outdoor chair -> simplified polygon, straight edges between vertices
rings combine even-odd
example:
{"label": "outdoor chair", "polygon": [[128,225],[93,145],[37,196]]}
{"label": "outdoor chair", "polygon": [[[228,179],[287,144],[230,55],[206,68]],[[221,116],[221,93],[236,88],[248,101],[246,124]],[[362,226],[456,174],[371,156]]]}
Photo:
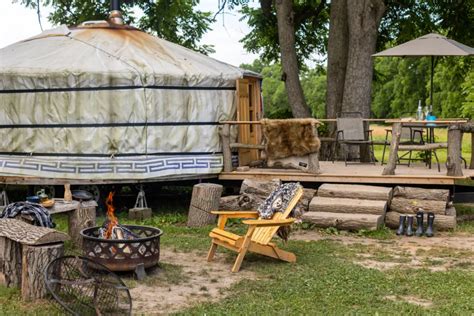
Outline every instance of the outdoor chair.
{"label": "outdoor chair", "polygon": [[[420,125],[420,128],[412,127],[402,127],[402,130],[400,138],[400,145],[424,145],[425,143],[423,136],[423,129]],[[401,161],[403,160],[407,160],[407,165],[410,166],[411,162],[415,160],[424,160],[422,159],[412,157],[412,150],[410,150],[397,157],[397,164],[402,164]],[[392,132],[391,128],[385,129],[386,133],[383,148],[381,163],[382,165],[384,164],[385,154],[387,150],[387,146],[390,147],[391,140],[389,139],[389,135],[391,136]],[[408,155],[408,158],[405,157]]]}
{"label": "outdoor chair", "polygon": [[[290,225],[294,222],[294,218],[288,218],[293,209],[296,205],[303,194],[303,189],[298,183],[292,195],[286,197],[287,202],[280,205],[282,212],[274,212],[271,219],[262,219],[257,211],[215,211],[211,213],[218,215],[218,227],[213,229],[209,235],[212,239],[211,247],[208,254],[207,261],[212,261],[218,246],[222,246],[233,251],[239,253],[232,268],[232,272],[239,272],[243,259],[248,251],[260,254],[288,262],[296,262],[296,256],[292,253],[278,248],[276,244],[271,242],[273,237],[281,227]],[[244,237],[225,230],[226,221],[231,218],[235,218],[250,219],[241,221],[249,227]],[[264,205],[272,205],[276,202],[275,191],[265,200]],[[283,187],[291,184],[285,184],[276,190],[276,191]]]}
{"label": "outdoor chair", "polygon": [[[349,146],[358,146],[365,145],[369,146],[370,152],[370,163],[375,164],[374,143],[371,130],[366,130],[364,126],[364,121],[360,112],[341,112],[336,119],[337,124],[336,141],[336,148],[342,148],[341,144],[346,147],[344,151],[344,158],[345,164],[347,167],[349,155]],[[360,159],[360,154],[359,157],[354,159]]]}

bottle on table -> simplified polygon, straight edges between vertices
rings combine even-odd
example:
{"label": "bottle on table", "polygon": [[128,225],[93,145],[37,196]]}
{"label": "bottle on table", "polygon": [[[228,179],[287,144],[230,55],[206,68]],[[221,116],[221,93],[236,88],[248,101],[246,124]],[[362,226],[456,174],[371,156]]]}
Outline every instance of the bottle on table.
{"label": "bottle on table", "polygon": [[416,119],[421,121],[422,120],[424,119],[424,115],[421,103],[421,100],[419,100],[418,103],[418,108],[416,114]]}

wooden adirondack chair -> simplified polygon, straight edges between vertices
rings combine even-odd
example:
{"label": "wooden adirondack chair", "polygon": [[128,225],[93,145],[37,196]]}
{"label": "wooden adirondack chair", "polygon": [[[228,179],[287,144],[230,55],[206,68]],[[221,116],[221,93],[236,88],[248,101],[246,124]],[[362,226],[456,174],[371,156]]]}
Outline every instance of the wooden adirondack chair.
{"label": "wooden adirondack chair", "polygon": [[[294,219],[288,217],[290,213],[297,203],[303,194],[303,189],[299,187],[292,199],[288,203],[287,207],[284,212],[276,212],[271,219],[259,219],[258,211],[216,211],[211,213],[218,215],[218,227],[213,229],[209,235],[212,239],[212,243],[208,255],[207,260],[212,261],[218,245],[239,253],[232,269],[232,272],[238,272],[244,257],[248,251],[268,256],[289,262],[296,262],[296,256],[292,253],[279,249],[276,244],[270,242],[272,238],[281,226],[287,226],[293,223]],[[249,226],[245,236],[241,236],[224,230],[228,218],[248,218],[252,220],[244,220],[243,223]]]}

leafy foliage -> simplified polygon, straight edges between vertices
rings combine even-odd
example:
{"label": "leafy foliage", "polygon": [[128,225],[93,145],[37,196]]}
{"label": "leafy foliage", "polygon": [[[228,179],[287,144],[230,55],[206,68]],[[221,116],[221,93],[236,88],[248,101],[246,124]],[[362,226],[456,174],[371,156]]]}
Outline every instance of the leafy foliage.
{"label": "leafy foliage", "polygon": [[[126,24],[136,23],[139,28],[165,39],[205,54],[214,52],[212,46],[198,44],[202,37],[209,29],[213,19],[210,12],[204,12],[194,9],[200,0],[127,0],[122,3],[121,8]],[[38,3],[43,6],[51,6],[54,10],[47,18],[54,24],[78,25],[83,22],[93,20],[105,20],[108,16],[110,9],[110,1],[106,0],[15,0],[28,7],[33,8],[37,8]],[[144,12],[143,16],[139,17],[138,11]]]}
{"label": "leafy foliage", "polygon": [[[293,1],[295,36],[296,43],[295,48],[300,62],[300,66],[304,66],[302,62],[306,59],[311,59],[316,54],[325,54],[327,41],[329,16],[328,7],[324,1],[304,0],[304,1]],[[260,8],[253,8],[249,6],[243,6],[241,11],[247,20],[251,30],[241,41],[249,52],[260,53],[261,57],[267,62],[280,62],[280,56],[277,23],[276,10],[271,1],[263,0]]]}
{"label": "leafy foliage", "polygon": [[[281,79],[282,69],[280,64],[265,64],[260,60],[256,60],[251,64],[243,64],[239,67],[261,73],[263,77],[262,90],[264,105],[264,111],[265,117],[274,119],[287,118],[291,118],[292,116],[288,101],[284,83]],[[326,73],[324,67],[318,67],[303,71],[301,77],[301,81],[307,103],[310,107],[313,116],[319,118],[324,117],[325,111],[326,83]]]}

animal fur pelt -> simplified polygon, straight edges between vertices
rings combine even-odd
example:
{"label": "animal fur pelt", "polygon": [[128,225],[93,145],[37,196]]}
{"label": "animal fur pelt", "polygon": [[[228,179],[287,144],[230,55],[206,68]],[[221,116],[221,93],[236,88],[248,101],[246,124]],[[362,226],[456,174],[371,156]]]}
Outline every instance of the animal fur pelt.
{"label": "animal fur pelt", "polygon": [[320,146],[320,140],[314,132],[315,126],[318,122],[313,119],[295,119],[275,120],[263,119],[261,121],[263,134],[266,144],[266,151],[267,157],[273,159],[284,158],[292,156],[304,156],[312,153],[319,152]]}

